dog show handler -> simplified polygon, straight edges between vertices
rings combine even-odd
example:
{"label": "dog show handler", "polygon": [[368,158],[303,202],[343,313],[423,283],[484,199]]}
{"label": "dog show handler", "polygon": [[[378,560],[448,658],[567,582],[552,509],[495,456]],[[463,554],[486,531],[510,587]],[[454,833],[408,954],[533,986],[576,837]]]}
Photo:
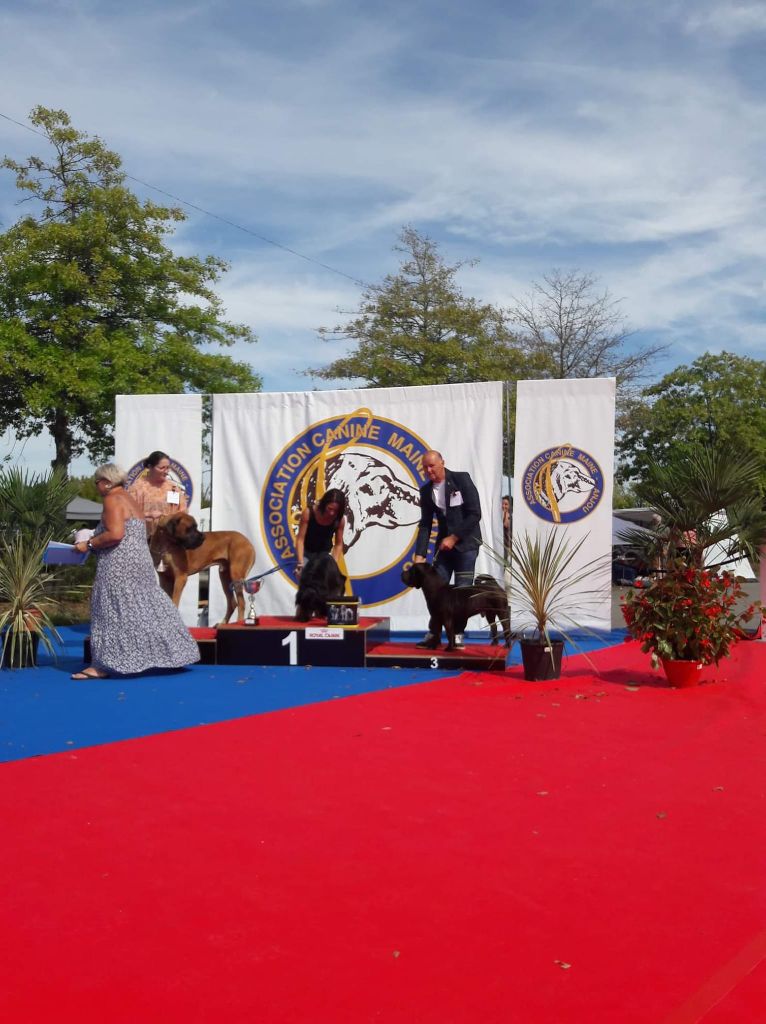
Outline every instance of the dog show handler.
{"label": "dog show handler", "polygon": [[[445,582],[449,583],[453,575],[457,586],[471,586],[474,578],[474,569],[482,539],[480,526],[481,512],[479,494],[469,474],[450,470],[445,466],[442,456],[438,451],[428,450],[423,457],[423,470],[429,482],[420,488],[421,516],[413,559],[414,563],[425,562],[434,516],[438,525],[435,547],[434,566]],[[418,646],[431,646],[434,639],[428,632]],[[463,635],[455,635],[455,647],[464,647]]]}
{"label": "dog show handler", "polygon": [[343,552],[343,535],[346,524],[345,513],[346,502],[343,492],[337,489],[329,489],[321,499],[302,511],[296,541],[296,561],[295,572],[299,578],[305,562],[320,555],[331,554],[336,563],[340,562]]}
{"label": "dog show handler", "polygon": [[186,492],[169,477],[170,465],[169,455],[161,451],[154,451],[143,460],[144,471],[130,487],[128,492],[141,510],[147,526],[147,533],[150,538],[154,532],[159,518],[188,510]]}

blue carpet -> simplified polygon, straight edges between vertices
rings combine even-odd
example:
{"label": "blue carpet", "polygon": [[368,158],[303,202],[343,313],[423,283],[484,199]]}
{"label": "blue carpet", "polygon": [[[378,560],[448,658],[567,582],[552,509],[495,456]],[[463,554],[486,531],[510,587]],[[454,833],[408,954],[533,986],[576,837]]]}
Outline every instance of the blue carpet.
{"label": "blue carpet", "polygon": [[[39,668],[0,672],[0,763],[212,723],[458,675],[457,671],[414,669],[388,669],[233,666],[196,666],[176,672],[155,672],[137,676],[94,681],[71,681],[70,674],[82,667],[82,645],[88,626],[61,628],[63,644],[55,661],[41,654]],[[592,650],[623,641],[624,629],[600,636],[577,637],[579,651]],[[508,663],[519,664],[518,646],[514,646]]]}
{"label": "blue carpet", "polygon": [[460,674],[456,672],[417,670],[377,670],[304,667],[196,666],[179,671],[154,672],[132,677],[79,681],[70,679],[70,674],[82,667],[82,643],[88,627],[69,627],[60,629],[64,645],[55,662],[41,655],[39,668],[0,671],[0,762],[59,752],[273,711]]}

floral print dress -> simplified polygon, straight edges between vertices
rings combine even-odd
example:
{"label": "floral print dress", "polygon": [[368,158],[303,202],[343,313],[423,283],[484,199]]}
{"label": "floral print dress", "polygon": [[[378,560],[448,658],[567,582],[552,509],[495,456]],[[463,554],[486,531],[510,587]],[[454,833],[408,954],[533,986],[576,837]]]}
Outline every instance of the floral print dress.
{"label": "floral print dress", "polygon": [[[199,661],[198,648],[170,598],[161,590],[146,540],[146,529],[143,519],[131,518],[125,522],[125,536],[116,546],[96,550],[98,562],[91,600],[91,642],[92,664],[100,672],[123,674],[139,673],[151,668],[178,668]],[[95,534],[104,530],[100,525]]]}

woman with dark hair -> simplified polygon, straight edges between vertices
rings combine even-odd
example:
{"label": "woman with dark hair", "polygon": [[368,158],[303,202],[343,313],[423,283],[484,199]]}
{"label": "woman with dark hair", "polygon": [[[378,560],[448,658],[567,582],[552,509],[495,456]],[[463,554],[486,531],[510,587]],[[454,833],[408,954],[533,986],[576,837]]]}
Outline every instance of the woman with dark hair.
{"label": "woman with dark hair", "polygon": [[296,541],[296,575],[300,576],[305,561],[329,553],[337,563],[343,554],[343,535],[346,523],[345,515],[346,501],[344,493],[337,489],[329,489],[321,499],[302,511]]}
{"label": "woman with dark hair", "polygon": [[74,547],[82,553],[91,550],[98,558],[91,600],[91,665],[72,675],[73,679],[101,679],[113,674],[134,674],[153,668],[181,668],[199,660],[198,648],[171,600],[159,586],[146,539],[144,522],[136,503],[125,490],[126,473],[113,462],[97,468],[94,479],[103,501],[103,519],[91,538],[77,542]]}
{"label": "woman with dark hair", "polygon": [[160,517],[186,511],[188,505],[185,490],[169,478],[170,466],[170,457],[162,451],[154,451],[143,460],[144,470],[129,488],[128,492],[139,507],[146,522],[149,538],[153,533]]}

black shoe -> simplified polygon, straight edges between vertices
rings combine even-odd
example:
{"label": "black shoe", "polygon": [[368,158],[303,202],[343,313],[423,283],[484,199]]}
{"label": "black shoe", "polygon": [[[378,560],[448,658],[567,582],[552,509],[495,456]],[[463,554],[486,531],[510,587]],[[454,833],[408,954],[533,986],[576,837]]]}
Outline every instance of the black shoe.
{"label": "black shoe", "polygon": [[432,633],[428,632],[421,641],[418,642],[414,645],[418,648],[435,648],[436,644],[436,639]]}

